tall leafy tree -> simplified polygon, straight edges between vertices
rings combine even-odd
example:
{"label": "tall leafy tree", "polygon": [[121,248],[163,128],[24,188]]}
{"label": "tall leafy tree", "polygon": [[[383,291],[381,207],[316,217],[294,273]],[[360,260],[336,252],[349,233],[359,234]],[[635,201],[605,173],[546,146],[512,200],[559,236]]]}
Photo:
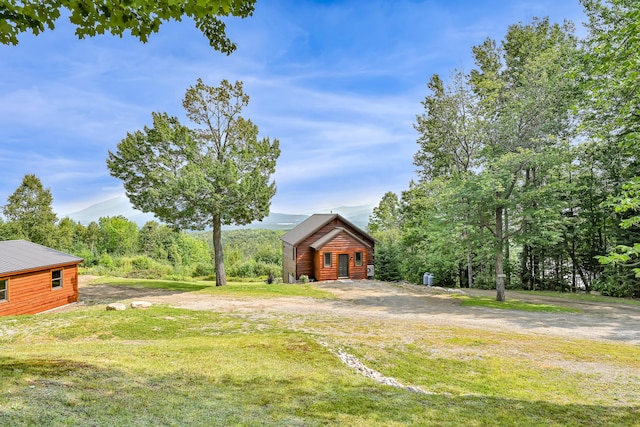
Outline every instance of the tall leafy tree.
{"label": "tall leafy tree", "polygon": [[[413,200],[428,200],[438,194],[443,198],[449,198],[453,194],[460,194],[460,191],[439,191],[460,185],[474,173],[474,169],[478,164],[478,157],[483,138],[483,120],[478,109],[478,98],[469,82],[469,76],[457,70],[452,73],[450,84],[446,85],[437,74],[432,76],[428,84],[431,93],[423,100],[424,113],[418,116],[415,128],[419,133],[418,143],[419,149],[414,157],[414,164],[418,167],[422,182],[440,181],[435,185],[418,186],[406,194],[414,194]],[[458,224],[462,240],[466,240],[466,273],[468,286],[472,286],[473,276],[471,238],[475,215],[471,214],[470,199],[462,197],[455,197],[446,213],[448,224]],[[427,198],[415,197],[415,192],[421,189],[429,189]],[[419,217],[428,222],[424,224],[427,228],[432,220],[425,217],[424,212],[417,212]]]}
{"label": "tall leafy tree", "polygon": [[32,174],[27,174],[23,179],[21,184],[7,200],[8,203],[3,207],[4,216],[10,221],[14,223],[14,229],[18,232],[21,237],[34,243],[51,246],[55,229],[55,224],[57,220],[56,214],[53,212],[52,205],[53,198],[49,189],[45,189],[37,176]]}
{"label": "tall leafy tree", "polygon": [[401,227],[401,209],[400,202],[397,195],[393,192],[386,192],[383,196],[378,206],[374,207],[367,226],[369,232],[376,238],[382,238],[388,235],[392,238],[398,238]]}
{"label": "tall leafy tree", "polygon": [[387,192],[383,196],[378,206],[374,207],[367,226],[369,233],[377,240],[375,248],[375,275],[378,279],[396,281],[401,279],[401,266],[402,262],[400,246],[400,242],[401,232],[403,225],[400,202],[398,196],[393,192]]}
{"label": "tall leafy tree", "polygon": [[106,0],[101,1],[55,0],[23,1],[8,0],[0,4],[0,43],[17,45],[19,41],[18,37],[21,33],[29,31],[36,35],[48,29],[54,29],[56,21],[60,18],[62,9],[68,10],[70,23],[76,27],[75,34],[80,38],[106,33],[121,36],[127,31],[142,42],[146,42],[152,33],[158,32],[162,23],[172,20],[181,21],[184,17],[192,19],[214,49],[229,54],[236,48],[235,44],[227,37],[225,24],[219,17],[234,16],[244,18],[250,16],[254,10],[255,0],[202,0],[198,1],[182,0],[165,1],[149,0],[126,1]]}
{"label": "tall leafy tree", "polygon": [[180,124],[177,118],[157,113],[153,113],[153,127],[129,134],[120,142],[116,153],[109,152],[107,164],[112,175],[122,180],[129,199],[135,207],[146,212],[153,212],[162,221],[180,229],[200,229],[212,227],[217,286],[226,285],[226,280],[221,233],[222,226],[226,224],[244,225],[268,216],[271,199],[277,190],[272,178],[280,152],[278,139],[271,142],[269,138],[258,139],[258,126],[241,116],[242,109],[248,105],[249,96],[244,93],[241,81],[232,84],[224,79],[218,87],[207,86],[200,80],[187,90],[183,103],[187,116],[198,127],[190,129]]}
{"label": "tall leafy tree", "polygon": [[76,224],[73,220],[68,217],[65,217],[58,222],[56,232],[56,242],[54,247],[59,250],[66,252],[71,252],[75,242],[78,236],[76,234]]}
{"label": "tall leafy tree", "polygon": [[110,217],[102,217],[99,219],[100,233],[100,250],[112,255],[131,255],[137,253],[138,235],[139,232],[137,224],[129,220],[121,215]]}
{"label": "tall leafy tree", "polygon": [[[505,297],[504,249],[509,230],[505,223],[506,213],[518,203],[530,212],[540,210],[541,204],[550,199],[545,197],[531,198],[530,191],[545,182],[540,173],[551,173],[558,164],[549,163],[554,159],[563,159],[558,154],[572,130],[571,109],[577,93],[574,79],[569,75],[577,58],[577,42],[573,34],[573,26],[567,23],[563,25],[552,24],[546,19],[536,19],[529,25],[518,24],[510,26],[501,45],[490,39],[472,49],[478,69],[472,71],[471,78],[487,123],[487,130],[480,158],[482,170],[478,177],[479,200],[483,207],[479,210],[484,213],[484,226],[494,235],[497,299],[503,301]],[[529,194],[528,207],[520,197],[524,195],[524,187]],[[528,182],[535,175],[538,183]],[[529,219],[523,216],[525,222]]]}
{"label": "tall leafy tree", "polygon": [[422,180],[429,180],[444,177],[459,177],[469,174],[478,161],[478,152],[481,146],[482,138],[482,120],[478,112],[478,101],[469,82],[469,77],[462,72],[457,70],[452,73],[450,84],[446,85],[437,74],[433,75],[428,83],[428,87],[431,92],[422,103],[425,112],[417,117],[417,122],[414,126],[419,134],[418,143],[420,147],[414,157],[414,164],[420,168],[419,172]]}
{"label": "tall leafy tree", "polygon": [[[582,0],[588,19],[587,26],[589,33],[585,45],[585,82],[590,96],[586,98],[585,109],[587,113],[587,128],[592,136],[606,144],[617,144],[623,154],[623,160],[619,165],[624,182],[613,196],[610,204],[621,220],[620,224],[625,231],[618,241],[618,247],[610,256],[601,258],[602,262],[620,262],[637,268],[638,264],[632,261],[640,256],[640,243],[635,236],[640,228],[640,162],[637,154],[640,149],[640,86],[638,82],[640,71],[640,4],[633,0]],[[640,294],[640,285],[636,282],[635,294]],[[637,274],[640,275],[640,269],[636,269]]]}

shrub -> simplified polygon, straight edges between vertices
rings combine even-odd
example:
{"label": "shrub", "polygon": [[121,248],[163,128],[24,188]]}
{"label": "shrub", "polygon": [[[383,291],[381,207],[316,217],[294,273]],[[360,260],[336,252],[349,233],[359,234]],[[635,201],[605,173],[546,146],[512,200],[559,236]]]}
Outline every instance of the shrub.
{"label": "shrub", "polygon": [[154,264],[158,264],[155,261],[150,258],[146,256],[136,256],[138,257],[134,257],[131,261],[132,268],[138,270],[148,270],[153,268]]}
{"label": "shrub", "polygon": [[212,276],[214,281],[215,279],[215,266],[212,264],[199,263],[194,268],[192,273],[192,277],[205,277]]}
{"label": "shrub", "polygon": [[375,272],[376,279],[380,280],[393,282],[402,280],[401,270],[400,272],[401,259],[400,250],[396,245],[392,244],[386,245],[382,244],[376,247]]}
{"label": "shrub", "polygon": [[132,271],[133,270],[133,266],[132,259],[128,257],[116,257],[114,260],[114,266],[121,275],[125,275]]}
{"label": "shrub", "polygon": [[166,279],[168,274],[171,272],[166,270],[160,269],[147,269],[145,270],[132,270],[124,276],[128,278],[145,279]]}
{"label": "shrub", "polygon": [[226,271],[228,276],[241,277],[248,278],[257,277],[256,270],[256,263],[253,261],[244,261],[231,266]]}
{"label": "shrub", "polygon": [[605,280],[596,281],[593,286],[593,290],[600,292],[601,295],[606,296],[624,298],[630,298],[634,296],[634,289],[633,284],[629,281],[620,280],[616,280],[616,277]]}
{"label": "shrub", "polygon": [[103,267],[110,268],[114,266],[114,261],[112,257],[107,253],[105,251],[100,257],[98,261],[98,265]]}
{"label": "shrub", "polygon": [[300,282],[303,283],[308,283],[309,281],[309,277],[306,275],[301,275],[299,278]]}

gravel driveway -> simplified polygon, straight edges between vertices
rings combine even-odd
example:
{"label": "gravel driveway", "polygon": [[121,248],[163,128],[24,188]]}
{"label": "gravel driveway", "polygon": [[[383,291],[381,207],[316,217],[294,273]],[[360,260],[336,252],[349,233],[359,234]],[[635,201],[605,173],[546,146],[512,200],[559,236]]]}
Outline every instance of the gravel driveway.
{"label": "gravel driveway", "polygon": [[[139,299],[189,309],[242,313],[253,316],[296,315],[326,315],[365,320],[427,322],[431,324],[517,332],[529,334],[616,341],[640,345],[640,306],[615,303],[588,302],[530,295],[525,293],[507,292],[507,299],[512,299],[580,308],[581,313],[543,313],[461,306],[459,300],[452,298],[446,290],[406,284],[392,284],[375,281],[334,281],[316,283],[318,287],[334,294],[338,298],[331,300],[322,300],[300,297],[272,298],[245,298],[223,297],[192,293],[102,285],[80,286],[80,300],[90,304]],[[474,295],[495,296],[495,291],[469,290],[462,291]]]}

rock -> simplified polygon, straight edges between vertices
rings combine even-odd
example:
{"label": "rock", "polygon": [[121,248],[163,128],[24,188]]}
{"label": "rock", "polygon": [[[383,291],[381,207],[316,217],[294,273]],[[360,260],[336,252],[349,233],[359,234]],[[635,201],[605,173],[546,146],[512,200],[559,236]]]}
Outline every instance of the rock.
{"label": "rock", "polygon": [[126,309],[126,307],[124,304],[120,303],[111,303],[106,306],[106,310],[111,311],[122,311]]}
{"label": "rock", "polygon": [[427,392],[415,386],[405,386],[392,377],[388,377],[377,371],[368,367],[357,358],[341,349],[338,349],[336,353],[340,360],[346,365],[354,369],[362,375],[382,384],[406,390],[415,393],[428,394],[432,394],[434,393]]}
{"label": "rock", "polygon": [[406,390],[410,392],[421,394],[433,394],[435,393],[429,392],[427,392],[416,386],[406,386],[405,389]]}
{"label": "rock", "polygon": [[144,309],[148,308],[152,306],[152,303],[145,301],[133,301],[132,303],[131,301],[130,307],[133,309]]}

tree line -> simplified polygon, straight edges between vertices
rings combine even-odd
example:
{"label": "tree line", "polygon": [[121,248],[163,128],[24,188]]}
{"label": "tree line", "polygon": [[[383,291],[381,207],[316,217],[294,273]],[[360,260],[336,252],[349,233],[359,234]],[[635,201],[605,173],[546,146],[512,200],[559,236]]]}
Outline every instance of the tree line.
{"label": "tree line", "polygon": [[[148,221],[141,227],[123,216],[107,216],[85,225],[66,217],[59,220],[52,207],[53,198],[49,189],[44,188],[39,178],[34,175],[26,175],[21,184],[8,199],[2,210],[5,220],[0,217],[0,240],[23,239],[84,258],[82,265],[88,272],[98,274],[114,274],[133,277],[156,278],[214,277],[215,273],[212,257],[213,244],[210,233],[181,231],[155,221]],[[281,273],[281,231],[240,229],[222,231],[223,244],[229,248],[225,266],[229,277],[250,278],[279,277]]]}
{"label": "tree line", "polygon": [[437,284],[496,288],[498,300],[504,300],[505,288],[560,291],[595,290],[611,296],[640,297],[640,272],[638,261],[640,250],[640,86],[638,82],[640,57],[640,4],[630,0],[582,0],[588,18],[586,39],[577,39],[572,23],[554,24],[547,18],[511,25],[502,41],[489,39],[472,48],[475,67],[469,72],[454,69],[447,81],[434,74],[428,82],[429,92],[422,103],[424,110],[416,119],[418,149],[414,158],[419,178],[400,194],[387,193],[374,210],[368,229],[378,240],[376,264],[379,274],[419,283],[424,272],[434,272]]}

